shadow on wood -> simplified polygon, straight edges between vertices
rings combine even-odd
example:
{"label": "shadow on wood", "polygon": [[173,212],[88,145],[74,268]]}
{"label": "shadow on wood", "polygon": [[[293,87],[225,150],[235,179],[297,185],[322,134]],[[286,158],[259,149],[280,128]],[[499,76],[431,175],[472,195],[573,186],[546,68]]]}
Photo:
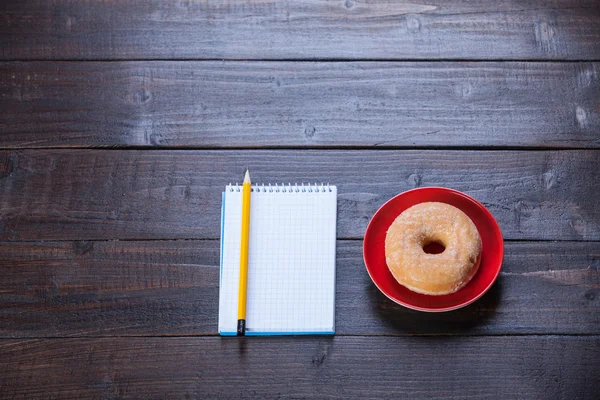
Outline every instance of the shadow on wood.
{"label": "shadow on wood", "polygon": [[502,297],[502,287],[501,282],[497,281],[482,298],[463,308],[449,312],[439,313],[430,313],[411,310],[395,303],[383,295],[372,283],[367,290],[371,302],[373,314],[377,315],[382,323],[397,334],[429,334],[434,331],[438,334],[462,334],[479,333],[489,319],[493,317]]}

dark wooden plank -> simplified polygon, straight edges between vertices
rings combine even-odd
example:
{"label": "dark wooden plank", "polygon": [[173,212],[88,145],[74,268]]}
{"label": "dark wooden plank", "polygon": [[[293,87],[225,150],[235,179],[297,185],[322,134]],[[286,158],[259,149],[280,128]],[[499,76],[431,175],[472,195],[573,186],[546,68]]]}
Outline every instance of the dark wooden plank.
{"label": "dark wooden plank", "polygon": [[191,58],[242,59],[319,59],[328,58],[359,59],[363,58],[402,59],[598,59],[600,55],[600,10],[595,0],[538,0],[498,2],[491,0],[477,2],[433,0],[422,3],[364,1],[360,0],[299,2],[270,0],[262,1],[243,0],[224,4],[209,2],[189,2],[157,0],[138,2],[131,0],[115,2],[54,0],[38,0],[23,2],[3,2],[0,11],[0,57],[4,59],[187,59]]}
{"label": "dark wooden plank", "polygon": [[206,241],[106,242],[0,243],[0,336],[4,337],[108,335],[170,335],[217,334],[219,275],[219,241]]}
{"label": "dark wooden plank", "polygon": [[31,63],[0,63],[0,148],[121,146],[222,148],[241,147],[423,146],[600,147],[600,69],[598,63],[386,63],[166,62],[132,62],[88,63],[35,62]]}
{"label": "dark wooden plank", "polygon": [[[206,241],[100,242],[76,242],[0,243],[0,337],[25,338],[78,336],[149,335],[216,335],[217,329],[219,272],[219,241]],[[411,335],[600,334],[600,255],[597,242],[507,242],[505,260],[501,276],[490,292],[474,304],[456,312],[435,314],[413,312],[396,305],[383,296],[370,281],[362,260],[362,241],[339,241],[337,247],[336,321],[337,335]]]}
{"label": "dark wooden plank", "polygon": [[0,340],[1,397],[6,399],[39,398],[263,398],[457,399],[540,398],[563,399],[597,399],[600,392],[597,382],[597,372],[600,365],[600,339],[595,337],[397,338],[389,337],[278,338],[262,339],[176,338],[145,338],[10,340]]}
{"label": "dark wooden plank", "polygon": [[487,294],[472,305],[453,312],[433,314],[411,311],[398,306],[385,297],[371,282],[363,263],[361,242],[341,246],[337,259],[338,283],[336,297],[336,321],[342,333],[399,335],[410,334],[536,334],[545,333],[568,334],[600,334],[600,247],[598,243],[556,242],[506,242],[505,247],[505,257],[500,277]]}
{"label": "dark wooden plank", "polygon": [[249,166],[256,182],[329,182],[338,186],[338,238],[362,238],[366,225],[378,207],[397,193],[420,186],[447,186],[466,192],[485,204],[496,217],[506,239],[600,240],[600,204],[597,199],[600,170],[600,152],[595,150],[551,151],[308,151],[273,150],[269,151],[177,151],[29,150],[25,151],[0,151],[1,180],[0,191],[0,240],[51,240],[220,238],[221,193],[226,183],[239,181],[245,167]]}

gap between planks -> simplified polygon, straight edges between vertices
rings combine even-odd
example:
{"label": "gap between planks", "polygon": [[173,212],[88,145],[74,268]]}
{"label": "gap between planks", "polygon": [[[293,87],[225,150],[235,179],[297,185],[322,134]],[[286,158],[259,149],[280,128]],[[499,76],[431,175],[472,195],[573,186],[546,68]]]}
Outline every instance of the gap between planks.
{"label": "gap between planks", "polygon": [[[112,242],[199,242],[220,241],[220,238],[142,238],[116,238],[114,239],[43,239],[21,240],[0,240],[0,244],[5,243],[17,244],[20,243],[58,243],[81,242],[96,242],[100,243],[105,242],[109,243]],[[547,239],[504,239],[503,243],[600,243],[600,240],[579,240],[567,239],[563,240]],[[346,237],[344,238],[336,238],[336,241],[341,242],[358,242],[363,241],[363,237]]]}
{"label": "gap between planks", "polygon": [[[345,337],[375,337],[379,338],[386,337],[490,337],[531,337],[550,338],[573,337],[600,337],[599,333],[564,333],[560,334],[552,333],[525,333],[503,334],[485,333],[487,334],[439,333],[391,334],[351,334],[337,333],[333,335],[311,335],[249,336],[250,340],[267,340],[273,338],[285,339],[288,338],[313,338],[317,339],[322,338]],[[210,334],[183,334],[161,335],[148,334],[146,335],[124,335],[120,334],[114,335],[83,335],[61,336],[42,336],[38,337],[24,336],[0,337],[0,343],[3,341],[20,340],[29,341],[52,340],[89,339],[138,338],[163,338],[167,339],[186,338],[223,338],[220,340],[233,340],[237,337],[221,336],[217,333]]]}
{"label": "gap between planks", "polygon": [[255,146],[176,146],[162,145],[158,146],[134,145],[84,146],[54,146],[50,145],[45,147],[4,147],[0,146],[0,151],[37,150],[41,151],[48,150],[83,150],[106,151],[137,151],[141,150],[152,151],[197,151],[208,150],[231,151],[247,150],[248,151],[276,151],[280,150],[307,151],[323,150],[342,151],[382,151],[386,150],[409,151],[512,151],[532,152],[555,151],[598,151],[598,148],[591,147],[562,146],[558,147],[546,146],[445,146],[405,146],[401,145],[395,146],[385,145],[381,146],[375,145],[367,145],[355,146],[351,145],[319,146]]}
{"label": "gap between planks", "polygon": [[204,58],[93,58],[45,58],[23,59],[19,58],[9,59],[0,59],[1,63],[22,62],[75,62],[79,63],[84,62],[213,62],[217,61],[228,62],[287,62],[291,63],[298,62],[325,63],[347,63],[370,62],[377,63],[381,62],[392,63],[401,63],[405,62],[418,63],[441,63],[446,62],[485,63],[489,62],[508,63],[578,63],[599,62],[600,58],[580,59],[548,59],[544,58],[500,59],[437,58],[337,58],[315,57],[317,58]]}

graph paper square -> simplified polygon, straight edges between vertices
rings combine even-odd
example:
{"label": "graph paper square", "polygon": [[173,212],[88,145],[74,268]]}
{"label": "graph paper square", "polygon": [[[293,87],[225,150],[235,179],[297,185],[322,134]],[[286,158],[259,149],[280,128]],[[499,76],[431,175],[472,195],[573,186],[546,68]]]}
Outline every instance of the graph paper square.
{"label": "graph paper square", "polygon": [[[333,334],[335,310],[335,259],[337,188],[333,186],[313,186],[274,188],[254,186],[251,201],[246,335],[301,334]],[[222,215],[220,295],[219,302],[219,331],[221,335],[236,335],[237,319],[242,196],[235,186],[227,186],[223,194]]]}

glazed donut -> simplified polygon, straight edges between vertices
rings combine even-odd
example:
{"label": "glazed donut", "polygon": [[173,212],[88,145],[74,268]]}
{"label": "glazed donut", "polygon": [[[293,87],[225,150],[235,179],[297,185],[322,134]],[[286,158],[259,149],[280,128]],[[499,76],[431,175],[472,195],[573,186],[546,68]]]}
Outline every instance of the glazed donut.
{"label": "glazed donut", "polygon": [[[430,295],[442,295],[456,292],[467,284],[478,270],[482,245],[479,233],[475,225],[467,215],[456,207],[444,203],[434,202],[424,202],[411,207],[400,214],[391,225],[386,233],[385,246],[386,262],[391,273],[400,284],[415,292]],[[439,254],[429,254],[424,251],[424,247],[433,242],[439,243],[446,248]]]}

